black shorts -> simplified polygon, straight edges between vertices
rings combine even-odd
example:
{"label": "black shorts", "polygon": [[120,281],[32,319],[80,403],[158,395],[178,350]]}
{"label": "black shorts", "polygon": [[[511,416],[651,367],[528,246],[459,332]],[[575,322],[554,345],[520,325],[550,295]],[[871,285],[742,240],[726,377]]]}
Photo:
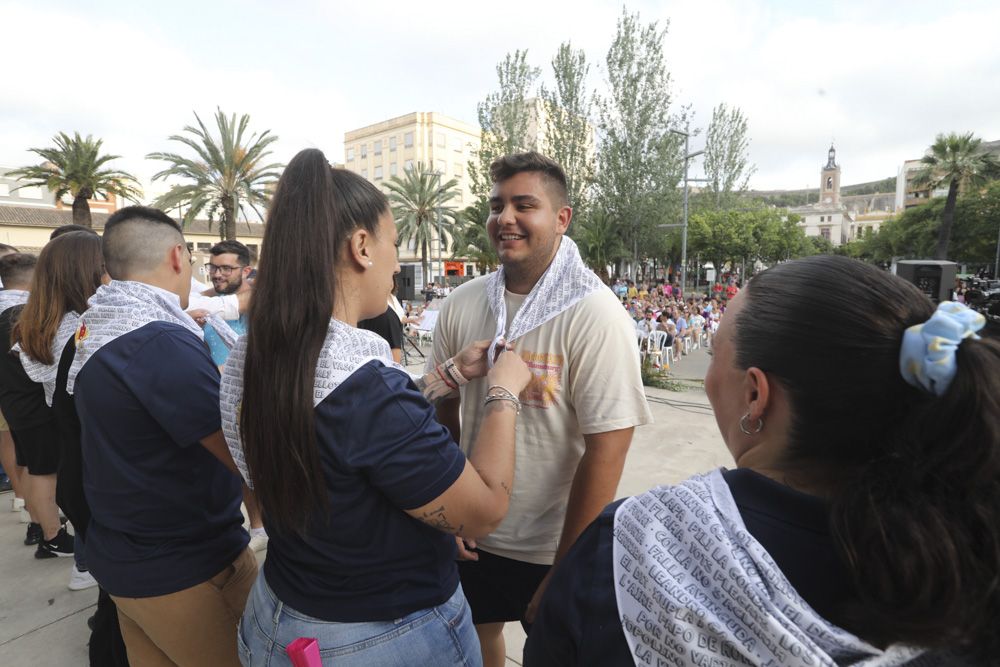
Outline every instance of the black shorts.
{"label": "black shorts", "polygon": [[10,430],[15,447],[17,465],[27,467],[29,474],[36,475],[48,475],[57,473],[59,464],[59,435],[55,421],[47,421],[31,427]]}
{"label": "black shorts", "polygon": [[538,587],[550,569],[551,565],[540,565],[494,555],[477,549],[479,561],[458,561],[458,567],[463,589],[470,606],[475,624],[515,621],[522,621],[527,607]]}

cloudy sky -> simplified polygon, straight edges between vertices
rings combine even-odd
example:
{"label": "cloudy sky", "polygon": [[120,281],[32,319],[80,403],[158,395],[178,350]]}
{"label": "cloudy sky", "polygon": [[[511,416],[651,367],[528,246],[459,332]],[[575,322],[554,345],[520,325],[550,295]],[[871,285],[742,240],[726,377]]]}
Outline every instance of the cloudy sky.
{"label": "cloudy sky", "polygon": [[[592,61],[591,86],[600,90],[606,84],[602,64],[622,5],[617,2],[512,0],[494,4],[454,0],[327,2],[305,0],[95,1],[0,2],[0,34],[5,66],[0,81],[0,166],[18,166],[36,161],[26,148],[46,145],[55,132],[76,130],[104,138],[107,151],[123,156],[118,164],[147,180],[158,166],[142,157],[150,151],[173,150],[166,138],[194,120],[192,110],[207,118],[217,108],[251,114],[254,128],[270,129],[280,137],[274,154],[283,161],[303,147],[320,147],[331,160],[342,160],[344,131],[413,111],[437,111],[475,124],[475,106],[496,84],[494,65],[508,52],[522,47],[550,81],[550,61],[559,44],[568,39]],[[995,46],[1000,4],[994,1],[897,3],[884,0],[807,2],[748,0],[629,0],[627,6],[645,21],[670,22],[665,46],[675,104],[692,105],[695,127],[704,127],[719,102],[741,107],[749,118],[754,188],[816,188],[828,146],[835,141],[845,185],[894,175],[903,159],[918,157],[938,132],[971,131],[987,140],[1000,139],[1000,50]]]}

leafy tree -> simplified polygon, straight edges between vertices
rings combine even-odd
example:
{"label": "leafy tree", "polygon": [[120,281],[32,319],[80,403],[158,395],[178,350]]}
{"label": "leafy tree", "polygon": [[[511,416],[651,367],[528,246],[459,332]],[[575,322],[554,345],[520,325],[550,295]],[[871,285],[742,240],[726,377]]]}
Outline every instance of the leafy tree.
{"label": "leafy tree", "polygon": [[13,170],[7,174],[25,182],[14,189],[26,187],[45,187],[54,194],[54,199],[58,201],[68,194],[73,197],[72,210],[73,223],[89,227],[93,226],[88,200],[96,195],[107,196],[112,195],[135,200],[142,198],[142,192],[135,177],[126,172],[104,167],[113,160],[118,159],[118,155],[101,155],[102,140],[88,135],[84,138],[76,131],[72,137],[61,131],[53,139],[54,147],[28,149],[45,160],[41,164]]}
{"label": "leafy tree", "polygon": [[982,142],[971,133],[962,134],[953,133],[946,135],[940,133],[921,161],[924,166],[914,179],[913,184],[933,189],[947,184],[948,192],[943,209],[933,257],[940,260],[947,259],[955,217],[955,209],[960,186],[967,190],[981,183],[989,176],[997,172],[1000,167],[994,157],[982,148]]}
{"label": "leafy tree", "polygon": [[617,32],[606,58],[609,95],[598,100],[598,124],[602,137],[598,153],[598,170],[595,185],[600,206],[624,229],[624,240],[631,250],[634,271],[640,259],[640,248],[652,247],[665,236],[656,226],[665,222],[677,222],[677,189],[681,168],[680,143],[677,136],[668,132],[671,126],[684,125],[686,111],[677,116],[671,113],[670,77],[666,67],[663,48],[667,27],[659,28],[656,22],[641,26],[638,15],[623,11],[617,25]]}
{"label": "leafy tree", "polygon": [[584,262],[606,282],[610,282],[608,267],[614,265],[619,260],[629,255],[622,240],[619,229],[614,220],[607,212],[599,209],[592,209],[586,217],[575,224],[577,228],[574,238],[579,247]]}
{"label": "leafy tree", "polygon": [[487,200],[480,200],[461,211],[458,216],[458,222],[454,236],[453,258],[465,258],[475,264],[482,274],[496,269],[500,264],[499,257],[486,229],[486,221],[489,214],[489,208]]}
{"label": "leafy tree", "polygon": [[720,208],[731,204],[735,196],[744,193],[747,189],[749,179],[757,168],[749,161],[749,143],[747,119],[738,107],[729,108],[724,104],[720,104],[713,109],[712,119],[707,129],[704,168],[708,180],[707,189],[716,208]]}
{"label": "leafy tree", "polygon": [[468,165],[472,194],[486,199],[490,190],[489,166],[496,158],[507,154],[537,149],[536,143],[529,131],[534,113],[528,101],[541,70],[527,64],[527,50],[518,50],[507,55],[496,67],[499,89],[491,93],[477,105],[477,114],[481,132],[480,148]]}
{"label": "leafy tree", "polygon": [[551,62],[555,81],[554,91],[542,86],[540,92],[546,113],[544,152],[560,164],[566,173],[569,201],[576,215],[582,215],[586,207],[586,192],[594,173],[592,132],[588,121],[593,109],[593,96],[586,86],[589,65],[583,50],[573,50],[569,42],[564,42]]}
{"label": "leafy tree", "polygon": [[155,200],[153,205],[163,209],[187,206],[181,224],[186,225],[207,209],[210,229],[216,216],[220,218],[219,230],[222,240],[236,239],[236,219],[244,201],[264,220],[258,206],[262,208],[267,205],[270,190],[277,181],[282,165],[278,163],[263,164],[270,153],[268,147],[279,138],[266,130],[260,134],[247,132],[251,116],[244,114],[237,120],[236,113],[228,117],[218,108],[215,117],[219,138],[213,137],[196,112],[197,127],[187,125],[183,130],[187,135],[172,135],[167,139],[185,145],[194,152],[195,157],[186,157],[176,153],[156,152],[148,154],[146,158],[168,162],[171,166],[153,175],[153,181],[180,176],[186,183],[172,186],[168,192]]}
{"label": "leafy tree", "polygon": [[428,171],[422,162],[405,169],[402,176],[394,176],[384,183],[389,190],[388,197],[396,223],[400,241],[406,243],[414,242],[421,251],[421,262],[425,277],[430,275],[429,252],[433,239],[438,238],[437,226],[440,225],[441,233],[447,243],[455,231],[456,219],[456,209],[447,204],[458,195],[458,183],[455,178],[442,183],[441,173]]}

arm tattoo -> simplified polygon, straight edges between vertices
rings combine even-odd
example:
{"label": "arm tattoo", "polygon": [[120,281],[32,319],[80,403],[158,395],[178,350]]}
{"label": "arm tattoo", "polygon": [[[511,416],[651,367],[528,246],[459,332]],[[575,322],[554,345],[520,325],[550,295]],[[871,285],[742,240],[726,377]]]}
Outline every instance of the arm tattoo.
{"label": "arm tattoo", "polygon": [[416,386],[431,404],[435,404],[442,399],[452,395],[458,395],[457,391],[450,388],[444,382],[435,372],[431,372],[424,375],[414,381]]}
{"label": "arm tattoo", "polygon": [[423,512],[420,517],[422,521],[439,530],[453,534],[461,531],[465,525],[461,525],[457,528],[450,523],[445,514],[445,508],[443,505],[438,508],[429,512]]}

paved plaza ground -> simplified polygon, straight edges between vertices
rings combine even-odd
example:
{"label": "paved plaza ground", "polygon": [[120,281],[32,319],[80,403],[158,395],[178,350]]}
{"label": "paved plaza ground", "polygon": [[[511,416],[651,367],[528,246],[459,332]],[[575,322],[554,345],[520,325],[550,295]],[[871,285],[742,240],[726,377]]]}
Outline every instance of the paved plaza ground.
{"label": "paved plaza ground", "polygon": [[[9,512],[11,493],[0,494],[0,661],[4,667],[42,667],[83,666],[87,664],[86,643],[89,637],[86,620],[94,611],[97,595],[96,589],[74,592],[66,588],[73,559],[36,560],[33,556],[34,548],[22,545],[25,526],[18,522],[18,515]],[[695,473],[733,463],[720,437],[701,385],[708,359],[703,350],[697,350],[674,365],[674,377],[691,380],[689,391],[677,392],[646,388],[655,424],[637,429],[618,491],[618,497],[639,493],[659,484],[675,483]],[[520,665],[524,636],[518,624],[507,624],[508,665]],[[257,557],[263,562],[266,551]]]}

